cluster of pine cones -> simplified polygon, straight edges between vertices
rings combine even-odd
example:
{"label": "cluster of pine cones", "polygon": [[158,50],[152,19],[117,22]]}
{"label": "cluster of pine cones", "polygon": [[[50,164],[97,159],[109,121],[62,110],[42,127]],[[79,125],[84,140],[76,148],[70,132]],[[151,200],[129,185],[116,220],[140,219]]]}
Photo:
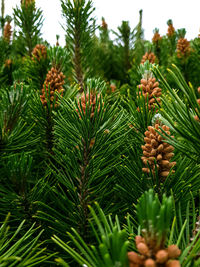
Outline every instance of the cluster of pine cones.
{"label": "cluster of pine cones", "polygon": [[167,35],[169,38],[173,36],[174,36],[175,32],[175,28],[174,28],[173,24],[169,24],[168,26]]}
{"label": "cluster of pine cones", "polygon": [[148,53],[147,51],[144,56],[143,54],[143,56],[141,62],[141,64],[144,64],[148,59],[150,63],[154,64],[156,60],[156,57],[154,53],[152,52]]}
{"label": "cluster of pine cones", "polygon": [[175,245],[171,245],[167,248],[161,249],[155,249],[155,246],[148,245],[146,241],[143,237],[139,236],[136,236],[135,240],[137,249],[139,253],[133,252],[128,252],[129,267],[181,267],[180,263],[176,258],[180,257],[181,252],[179,248]]}
{"label": "cluster of pine cones", "polygon": [[[193,118],[196,118],[194,119],[200,122],[200,119],[197,115]],[[200,99],[197,99],[197,102],[200,106]],[[199,89],[197,89],[199,94],[200,94],[200,87],[197,88]]]}
{"label": "cluster of pine cones", "polygon": [[[88,113],[89,111],[91,120],[94,116],[94,114],[96,107],[96,100],[98,100],[100,96],[99,93],[96,97],[96,94],[91,92],[89,93],[91,94],[87,93],[83,93],[81,97],[81,101],[78,104],[80,111],[83,110],[84,116],[86,113],[86,109]],[[78,112],[80,119],[81,117],[81,115],[78,109],[75,110]],[[99,113],[100,107],[100,103],[99,103],[97,112],[98,111]]]}
{"label": "cluster of pine cones", "polygon": [[155,44],[159,42],[162,38],[159,33],[159,32],[156,31],[154,34],[153,39],[152,37],[152,42]]}
{"label": "cluster of pine cones", "polygon": [[[161,88],[159,88],[159,84],[156,80],[155,78],[150,77],[147,79],[141,79],[141,83],[138,87],[142,90],[139,94],[140,95],[142,94],[145,98],[146,100],[148,96],[148,109],[151,110],[155,108],[155,105],[156,100],[158,101],[159,102],[161,101],[159,97],[162,95]],[[155,101],[155,98],[153,98],[156,97],[156,99]]]}
{"label": "cluster of pine cones", "polygon": [[180,38],[177,43],[177,57],[180,58],[187,57],[189,55],[190,51],[190,42],[185,38]]}
{"label": "cluster of pine cones", "polygon": [[34,48],[32,52],[32,60],[33,60],[37,59],[35,60],[40,61],[42,57],[43,58],[46,58],[47,56],[47,49],[45,45],[41,44],[37,44]]}
{"label": "cluster of pine cones", "polygon": [[[55,109],[58,106],[57,101],[57,97],[55,96],[55,92],[58,92],[62,97],[64,91],[63,87],[65,76],[63,73],[56,68],[54,67],[53,66],[49,72],[48,70],[45,81],[43,85],[42,91],[42,95],[40,95],[41,101],[44,106],[47,106],[47,103],[50,99],[50,106],[52,109],[54,105]],[[55,105],[52,104],[55,103]]]}
{"label": "cluster of pine cones", "polygon": [[[153,174],[155,174],[155,170],[157,166],[157,169],[159,177],[164,178],[165,178],[169,175],[170,171],[171,168],[176,165],[176,162],[170,162],[171,158],[175,155],[173,153],[174,147],[163,141],[163,137],[158,133],[159,132],[162,133],[161,129],[159,129],[160,124],[156,123],[154,127],[150,126],[148,127],[148,131],[145,132],[145,136],[144,140],[146,144],[142,146],[143,152],[142,161],[147,166],[141,170],[146,173],[150,173],[150,171],[149,167],[147,167],[149,163],[149,165]],[[163,124],[162,128],[169,136],[170,134],[169,127]],[[158,131],[157,133],[156,130]],[[155,164],[156,161],[156,166]]]}
{"label": "cluster of pine cones", "polygon": [[4,29],[4,34],[3,32],[4,40],[5,40],[9,43],[10,43],[11,37],[12,34],[10,21],[9,21],[5,24]]}

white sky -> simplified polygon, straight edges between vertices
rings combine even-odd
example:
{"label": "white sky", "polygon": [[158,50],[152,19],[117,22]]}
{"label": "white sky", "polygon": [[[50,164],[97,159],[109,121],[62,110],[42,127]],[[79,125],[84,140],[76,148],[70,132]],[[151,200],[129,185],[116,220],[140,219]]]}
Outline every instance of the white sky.
{"label": "white sky", "polygon": [[[93,0],[93,5],[96,9],[94,14],[98,24],[101,24],[101,17],[104,17],[110,29],[116,30],[121,23],[122,20],[128,20],[132,29],[135,27],[139,19],[139,10],[143,8],[143,26],[145,38],[149,40],[152,38],[154,28],[159,28],[162,36],[167,32],[167,25],[166,23],[168,19],[172,19],[175,28],[186,28],[187,33],[186,38],[191,39],[197,37],[199,32],[200,24],[200,0]],[[60,24],[64,24],[64,21],[61,16],[61,9],[60,0],[36,0],[36,5],[42,9],[45,20],[42,28],[43,38],[45,39],[53,45],[56,41],[56,34],[60,34],[60,44],[64,46],[64,32]],[[5,0],[5,14],[12,15],[12,8],[20,4],[20,0]]]}

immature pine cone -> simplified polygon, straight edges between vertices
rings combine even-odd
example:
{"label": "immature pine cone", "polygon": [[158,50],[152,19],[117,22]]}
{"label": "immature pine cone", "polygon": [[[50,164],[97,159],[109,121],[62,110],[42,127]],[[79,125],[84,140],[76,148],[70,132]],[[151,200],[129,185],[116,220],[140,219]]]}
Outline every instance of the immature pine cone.
{"label": "immature pine cone", "polygon": [[[200,119],[197,115],[193,117],[196,118],[194,119],[200,122]],[[200,99],[197,99],[197,102],[200,106]],[[199,94],[200,94],[200,87],[197,88],[199,89],[197,89]]]}
{"label": "immature pine cone", "polygon": [[[161,129],[159,129],[160,124],[155,124],[155,127],[150,126],[148,127],[148,131],[145,132],[145,136],[144,140],[146,144],[142,146],[143,152],[143,156],[142,158],[143,162],[146,166],[150,165],[153,174],[155,174],[155,168],[157,167],[158,174],[161,178],[165,178],[169,175],[171,167],[175,166],[176,162],[170,162],[171,158],[175,155],[171,152],[173,152],[174,148],[163,140],[162,136],[157,133],[156,130],[161,133],[162,133]],[[169,136],[170,134],[169,127],[164,125],[163,124],[162,128]],[[150,173],[150,168],[146,167],[141,170],[146,173]],[[155,164],[156,161],[156,166]]]}
{"label": "immature pine cone", "polygon": [[[147,79],[141,79],[141,85],[140,83],[139,87],[142,91],[143,92],[139,92],[139,96],[140,95],[142,94],[145,98],[146,100],[148,96],[148,109],[151,110],[155,108],[155,107],[156,100],[158,101],[159,102],[161,101],[159,97],[162,95],[161,88],[159,88],[159,84],[160,83],[156,82],[156,79],[151,77]],[[156,99],[153,97],[157,97],[156,98]]]}
{"label": "immature pine cone", "polygon": [[175,28],[174,28],[173,24],[169,24],[167,32],[167,35],[170,39],[170,37],[174,36],[175,32]]}
{"label": "immature pine cone", "polygon": [[175,245],[171,245],[167,248],[162,248],[155,250],[155,246],[153,247],[149,247],[146,242],[145,239],[140,236],[136,236],[136,240],[135,240],[138,253],[132,251],[128,253],[129,267],[179,267],[181,266],[179,261],[174,259],[179,257],[181,253],[180,249]]}
{"label": "immature pine cone", "polygon": [[145,55],[143,55],[141,62],[142,65],[143,63],[144,65],[145,61],[149,60],[150,63],[154,64],[156,59],[156,57],[154,53],[152,52],[150,53],[146,52]]}
{"label": "immature pine cone", "polygon": [[116,85],[112,83],[111,85],[110,83],[110,86],[111,92],[115,92],[116,88]]}
{"label": "immature pine cone", "polygon": [[185,38],[181,38],[178,40],[177,47],[177,56],[178,58],[182,58],[188,56],[190,52],[190,42]]}
{"label": "immature pine cone", "polygon": [[12,33],[11,28],[10,22],[7,22],[5,26],[4,27],[4,38],[9,44],[10,42]]}
{"label": "immature pine cone", "polygon": [[[52,67],[50,71],[47,73],[45,81],[43,85],[42,91],[42,95],[40,95],[41,101],[44,106],[47,106],[47,101],[50,100],[51,109],[53,106],[54,101],[55,101],[55,107],[57,107],[58,106],[57,101],[57,96],[56,98],[56,102],[54,99],[55,97],[55,92],[58,92],[62,97],[64,91],[63,87],[65,76],[62,72],[53,67]],[[50,94],[49,96],[49,92],[50,90]],[[47,95],[47,99],[46,97]]]}
{"label": "immature pine cone", "polygon": [[26,7],[26,8],[30,5],[36,2],[34,1],[36,0],[21,0],[21,5],[25,5]]}
{"label": "immature pine cone", "polygon": [[4,66],[10,68],[11,64],[12,64],[12,60],[11,59],[7,59],[4,64]]}
{"label": "immature pine cone", "polygon": [[47,49],[45,45],[41,44],[37,44],[34,48],[32,52],[33,58],[32,56],[32,60],[37,59],[35,60],[40,61],[41,58],[46,58],[47,56]]}
{"label": "immature pine cone", "polygon": [[[89,92],[91,93],[90,94],[88,93],[82,93],[81,100],[81,106],[80,103],[78,103],[78,104],[80,111],[82,106],[82,109],[85,115],[86,113],[86,107],[89,113],[90,108],[91,110],[90,117],[93,118],[94,116],[94,114],[96,106],[96,95],[97,94]],[[81,116],[78,109],[75,110],[79,113],[79,117],[81,118]],[[99,113],[100,108],[100,104],[99,102],[98,111]],[[100,96],[98,93],[97,97],[97,101],[98,100]]]}
{"label": "immature pine cone", "polygon": [[153,38],[152,37],[152,42],[155,44],[159,42],[162,38],[159,33],[160,32],[155,32]]}
{"label": "immature pine cone", "polygon": [[106,19],[102,19],[102,23],[101,27],[106,30],[107,30],[108,26],[105,20]]}

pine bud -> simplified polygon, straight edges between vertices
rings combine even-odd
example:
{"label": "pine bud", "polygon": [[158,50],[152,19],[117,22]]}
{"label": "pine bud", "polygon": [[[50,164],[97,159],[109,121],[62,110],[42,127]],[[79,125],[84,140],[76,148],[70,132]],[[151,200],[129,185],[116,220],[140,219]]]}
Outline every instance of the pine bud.
{"label": "pine bud", "polygon": [[144,264],[145,267],[156,267],[156,262],[152,259],[147,259]]}
{"label": "pine bud", "polygon": [[166,263],[166,267],[181,267],[180,262],[177,260],[170,260]]}
{"label": "pine bud", "polygon": [[132,252],[128,252],[128,257],[129,263],[142,264],[142,260],[140,256],[135,252],[131,251]]}
{"label": "pine bud", "polygon": [[157,262],[162,264],[166,262],[168,258],[168,254],[166,250],[161,250],[157,252],[156,256],[156,260]]}
{"label": "pine bud", "polygon": [[181,250],[176,246],[178,245],[170,245],[167,249],[169,257],[170,258],[178,258],[180,256],[181,252]]}
{"label": "pine bud", "polygon": [[143,255],[148,256],[149,254],[149,250],[146,244],[141,242],[137,245],[138,252]]}

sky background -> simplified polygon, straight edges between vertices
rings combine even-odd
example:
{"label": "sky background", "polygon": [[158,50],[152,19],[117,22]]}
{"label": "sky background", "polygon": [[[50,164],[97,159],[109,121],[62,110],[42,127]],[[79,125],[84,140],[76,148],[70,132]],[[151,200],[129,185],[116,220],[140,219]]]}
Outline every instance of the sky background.
{"label": "sky background", "polygon": [[[200,17],[199,13],[200,9],[200,0],[93,0],[93,5],[96,9],[94,13],[98,24],[101,24],[101,17],[104,17],[108,25],[109,29],[117,30],[117,27],[121,24],[122,20],[128,20],[132,29],[137,25],[139,18],[139,10],[143,8],[143,26],[145,39],[151,40],[153,33],[153,29],[159,28],[161,36],[162,35],[166,34],[167,29],[167,25],[166,23],[168,19],[172,19],[175,29],[186,28],[187,33],[186,36],[189,40],[198,36],[200,25]],[[60,44],[64,46],[64,35],[65,33],[61,25],[65,25],[65,21],[61,15],[61,9],[60,0],[36,0],[36,6],[42,9],[45,20],[42,28],[43,38],[53,45],[56,43],[56,34],[60,34]],[[5,0],[5,14],[12,16],[12,8],[20,4],[20,0]]]}

